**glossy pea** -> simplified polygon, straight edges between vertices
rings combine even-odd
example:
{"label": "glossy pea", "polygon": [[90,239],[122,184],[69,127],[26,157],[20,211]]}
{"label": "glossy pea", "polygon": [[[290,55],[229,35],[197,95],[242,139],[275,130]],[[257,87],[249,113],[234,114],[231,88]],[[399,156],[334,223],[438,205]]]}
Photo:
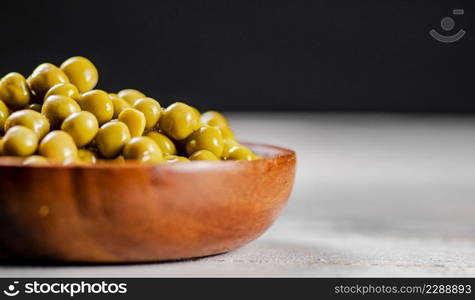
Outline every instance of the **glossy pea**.
{"label": "glossy pea", "polygon": [[97,69],[93,63],[88,59],[80,56],[76,56],[68,59],[62,63],[60,67],[63,72],[67,75],[71,83],[75,85],[78,89],[80,93],[83,93],[92,90],[96,85],[98,81],[99,77]]}
{"label": "glossy pea", "polygon": [[195,114],[197,119],[200,120],[201,116],[201,114],[199,110],[195,107],[194,106],[190,106]]}
{"label": "glossy pea", "polygon": [[81,111],[81,109],[77,102],[71,98],[66,96],[57,95],[53,95],[48,97],[42,107],[41,113],[49,120],[51,127],[55,128],[59,128],[64,120],[70,115],[77,112]]}
{"label": "glossy pea", "polygon": [[39,154],[45,157],[50,160],[57,162],[64,163],[70,163],[76,161],[78,157],[78,151],[73,139],[69,134],[63,131],[57,130],[56,131],[52,131],[45,136],[40,143],[39,148]]}
{"label": "glossy pea", "polygon": [[23,109],[25,110],[20,110],[13,113],[8,117],[5,123],[5,131],[7,131],[12,127],[19,125],[24,126],[34,131],[37,135],[40,140],[49,132],[50,128],[50,124],[47,118],[41,114],[33,110],[27,109]]}
{"label": "glossy pea", "polygon": [[28,156],[34,153],[38,146],[38,137],[36,133],[32,130],[24,126],[14,126],[9,129],[3,138],[3,154],[11,156]]}
{"label": "glossy pea", "polygon": [[97,120],[101,125],[111,120],[113,116],[114,110],[113,104],[111,99],[107,93],[101,90],[92,90],[83,94],[79,97],[78,102],[82,110],[90,112],[97,118]]}
{"label": "glossy pea", "polygon": [[199,150],[190,155],[189,159],[192,161],[194,160],[198,160],[215,161],[220,159],[212,152],[207,150]]}
{"label": "glossy pea", "polygon": [[0,100],[0,135],[2,135],[4,131],[4,126],[5,122],[9,115],[9,110],[8,108],[2,100]]}
{"label": "glossy pea", "polygon": [[200,121],[205,124],[212,126],[225,127],[229,127],[229,124],[227,120],[221,113],[214,111],[208,111],[202,114],[201,113]]}
{"label": "glossy pea", "polygon": [[162,156],[162,152],[156,143],[151,138],[147,137],[134,137],[125,145],[123,150],[123,154],[126,159],[139,159],[146,156]]}
{"label": "glossy pea", "polygon": [[90,143],[94,138],[99,129],[97,119],[92,113],[85,111],[80,112],[74,113],[67,117],[63,122],[61,126],[61,129],[69,134],[73,139],[78,147],[82,147]]}
{"label": "glossy pea", "polygon": [[218,127],[221,131],[223,139],[230,139],[235,140],[235,136],[226,118],[221,113],[214,111],[207,111],[201,115],[200,120],[202,123],[211,126]]}
{"label": "glossy pea", "polygon": [[192,133],[187,139],[186,144],[186,151],[188,155],[190,155],[195,152],[199,150],[207,150],[212,152],[216,157],[221,157],[224,147],[224,141],[221,134],[220,129],[212,126],[203,126],[197,130]]}
{"label": "glossy pea", "polygon": [[41,99],[44,99],[45,94],[54,86],[61,83],[69,83],[69,80],[67,76],[61,69],[54,65],[49,63],[43,63],[37,67],[27,79],[28,84],[33,91],[34,91],[35,95]]}
{"label": "glossy pea", "polygon": [[172,140],[165,135],[157,132],[152,131],[147,134],[148,137],[152,138],[159,147],[164,155],[175,155],[177,154],[177,150]]}
{"label": "glossy pea", "polygon": [[223,139],[232,140],[236,140],[234,133],[230,128],[231,127],[217,127],[221,132],[221,136],[222,134]]}
{"label": "glossy pea", "polygon": [[123,155],[120,155],[115,158],[110,160],[110,161],[115,163],[122,164],[126,162],[125,157],[124,159]]}
{"label": "glossy pea", "polygon": [[169,155],[165,157],[166,162],[170,164],[172,164],[182,162],[189,162],[191,161],[187,158],[183,156],[171,155]]}
{"label": "glossy pea", "polygon": [[60,95],[69,97],[76,100],[79,98],[79,92],[76,86],[70,83],[61,83],[55,85],[48,90],[45,96],[45,101],[49,96],[54,95]]}
{"label": "glossy pea", "polygon": [[131,138],[129,130],[126,124],[122,122],[118,121],[111,121],[101,126],[95,138],[96,144],[101,155],[107,158],[111,158],[115,157],[121,153],[125,145]]}
{"label": "glossy pea", "polygon": [[155,127],[157,124],[159,120],[162,111],[161,108],[160,104],[155,99],[151,98],[143,98],[136,100],[132,107],[140,111],[144,114],[146,121],[145,130],[149,130]]}
{"label": "glossy pea", "polygon": [[117,119],[119,115],[124,109],[132,107],[125,101],[125,100],[121,98],[116,94],[109,94],[109,96],[111,99],[113,106],[114,111],[113,116],[114,119]]}
{"label": "glossy pea", "polygon": [[81,162],[88,164],[94,164],[97,162],[97,158],[95,153],[93,151],[86,149],[79,149],[78,152],[78,157]]}
{"label": "glossy pea", "polygon": [[242,145],[236,145],[231,148],[226,158],[228,160],[252,160],[256,159],[256,157],[250,149]]}
{"label": "glossy pea", "polygon": [[223,152],[221,157],[224,158],[226,158],[229,154],[229,150],[233,147],[239,145],[239,143],[234,140],[230,139],[225,139],[224,142]]}
{"label": "glossy pea", "polygon": [[139,91],[134,89],[126,89],[119,91],[117,95],[124,100],[131,106],[133,106],[134,105],[136,100],[147,97],[146,96],[146,95]]}
{"label": "glossy pea", "polygon": [[124,123],[128,126],[131,136],[132,137],[137,137],[142,135],[146,126],[146,119],[143,113],[140,111],[136,109],[130,108],[126,108],[119,114],[118,119],[120,121]]}
{"label": "glossy pea", "polygon": [[8,106],[13,109],[23,108],[28,105],[32,97],[31,92],[26,79],[20,73],[12,72],[4,76],[0,81],[0,99]]}
{"label": "glossy pea", "polygon": [[163,113],[159,120],[159,125],[161,130],[168,136],[176,140],[181,140],[187,138],[193,131],[197,129],[199,125],[199,121],[195,112],[192,107],[180,102],[177,102],[167,107],[167,108]]}
{"label": "glossy pea", "polygon": [[47,165],[49,164],[48,160],[44,157],[40,155],[33,155],[28,157],[21,163],[24,165]]}
{"label": "glossy pea", "polygon": [[160,164],[166,162],[161,154],[149,154],[149,155],[145,155],[138,158],[137,161],[141,163],[156,164]]}

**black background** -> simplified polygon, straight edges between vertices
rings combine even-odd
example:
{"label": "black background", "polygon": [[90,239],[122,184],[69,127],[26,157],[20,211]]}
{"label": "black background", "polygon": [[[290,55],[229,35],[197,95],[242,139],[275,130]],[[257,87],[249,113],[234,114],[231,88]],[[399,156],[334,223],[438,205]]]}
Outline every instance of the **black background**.
{"label": "black background", "polygon": [[[0,9],[1,38],[0,43],[0,73],[18,71],[28,75],[37,64],[47,61],[59,64],[68,56],[81,55],[90,58],[100,70],[100,88],[113,92],[123,88],[136,88],[157,99],[164,105],[176,100],[188,101],[202,109],[362,111],[461,112],[475,112],[475,34],[474,1],[432,0],[400,0],[240,1],[2,1]],[[461,41],[449,45],[436,42],[427,34],[431,28],[440,29],[440,18],[450,16],[453,8],[465,8],[465,15],[456,17],[455,31],[464,28],[468,33]]]}

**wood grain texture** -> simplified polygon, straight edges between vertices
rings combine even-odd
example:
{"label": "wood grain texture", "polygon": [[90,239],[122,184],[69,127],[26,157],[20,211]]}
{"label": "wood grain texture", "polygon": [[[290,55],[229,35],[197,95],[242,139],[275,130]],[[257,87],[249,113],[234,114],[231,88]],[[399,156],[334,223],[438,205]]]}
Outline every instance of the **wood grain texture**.
{"label": "wood grain texture", "polygon": [[0,256],[5,260],[106,263],[159,261],[198,257],[226,252],[241,246],[255,239],[269,227],[284,207],[291,192],[295,175],[296,156],[293,151],[265,145],[248,144],[256,153],[265,158],[257,161],[197,162],[167,166],[146,166],[133,163],[127,164],[104,164],[92,166],[20,166],[18,162],[7,159],[0,160]]}

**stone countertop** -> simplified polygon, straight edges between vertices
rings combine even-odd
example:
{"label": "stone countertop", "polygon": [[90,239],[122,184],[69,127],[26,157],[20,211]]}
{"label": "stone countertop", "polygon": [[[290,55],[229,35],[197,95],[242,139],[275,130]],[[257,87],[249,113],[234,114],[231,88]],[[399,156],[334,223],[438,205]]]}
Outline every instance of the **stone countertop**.
{"label": "stone countertop", "polygon": [[26,266],[8,265],[0,266],[0,277],[165,277],[174,276],[213,277],[217,276],[234,277],[246,276],[257,277],[376,277],[383,276],[406,277],[475,276],[475,117],[455,117],[355,114],[330,114],[234,113],[229,115],[239,139],[249,141],[257,141],[293,148],[298,153],[298,167],[295,187],[286,209],[270,230],[257,240],[242,248],[227,254],[187,261],[167,263],[96,266]]}

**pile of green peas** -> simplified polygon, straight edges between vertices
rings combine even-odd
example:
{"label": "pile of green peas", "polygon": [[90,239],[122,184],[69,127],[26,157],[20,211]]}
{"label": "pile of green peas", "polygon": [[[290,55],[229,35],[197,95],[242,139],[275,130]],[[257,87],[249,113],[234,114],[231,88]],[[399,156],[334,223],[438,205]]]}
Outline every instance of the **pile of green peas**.
{"label": "pile of green peas", "polygon": [[257,158],[250,149],[238,143],[228,122],[223,115],[215,111],[200,113],[196,108],[181,102],[176,102],[165,108],[156,100],[135,89],[125,89],[115,93],[109,93],[95,88],[99,78],[97,69],[91,61],[83,57],[76,56],[66,60],[58,67],[50,63],[40,64],[27,79],[20,73],[13,72],[6,75],[0,80],[0,156],[14,156],[23,158],[22,163],[26,165],[37,164],[93,164],[105,161],[122,162],[132,160],[144,163],[170,163],[187,162],[195,160],[253,160]]}

